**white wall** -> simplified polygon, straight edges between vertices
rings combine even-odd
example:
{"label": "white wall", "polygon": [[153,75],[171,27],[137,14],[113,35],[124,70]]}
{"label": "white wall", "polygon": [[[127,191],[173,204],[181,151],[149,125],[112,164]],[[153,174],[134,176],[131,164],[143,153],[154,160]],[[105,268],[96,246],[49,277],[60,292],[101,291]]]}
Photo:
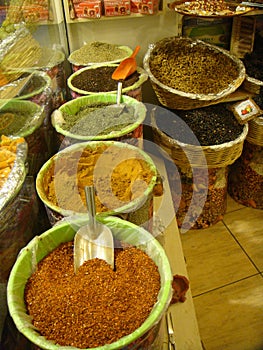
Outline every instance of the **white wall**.
{"label": "white wall", "polygon": [[79,48],[86,43],[92,41],[101,41],[110,43],[130,46],[133,49],[136,45],[140,45],[141,49],[137,57],[138,63],[140,66],[144,55],[147,50],[149,44],[153,43],[165,37],[177,35],[178,31],[178,22],[176,13],[166,10],[156,15],[148,15],[141,17],[128,17],[130,16],[116,17],[105,20],[101,19],[79,23],[68,23],[68,32],[70,48],[71,52]]}

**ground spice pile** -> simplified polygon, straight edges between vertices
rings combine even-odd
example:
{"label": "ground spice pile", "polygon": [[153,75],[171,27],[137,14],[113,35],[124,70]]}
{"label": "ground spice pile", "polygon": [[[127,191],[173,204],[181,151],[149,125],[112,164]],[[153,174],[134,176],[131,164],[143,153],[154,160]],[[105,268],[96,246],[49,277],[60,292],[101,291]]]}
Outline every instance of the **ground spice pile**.
{"label": "ground spice pile", "polygon": [[97,213],[116,209],[143,195],[144,192],[154,177],[154,173],[147,162],[139,156],[138,151],[128,148],[123,148],[103,145],[95,148],[87,147],[80,150],[69,152],[63,152],[51,165],[45,175],[43,181],[43,187],[49,201],[53,204],[67,210],[71,210],[75,212],[86,212],[85,196],[84,187],[94,184],[96,189],[95,203]]}
{"label": "ground spice pile", "polygon": [[73,241],[62,244],[39,263],[37,271],[28,280],[25,290],[25,301],[28,312],[32,318],[32,323],[39,331],[41,335],[63,346],[74,346],[80,348],[92,348],[112,343],[136,330],[147,318],[157,300],[160,287],[160,277],[157,266],[149,256],[139,249],[134,247],[126,249],[116,254],[115,271],[102,259],[93,259],[86,262],[80,267],[78,273],[74,275],[73,258]]}
{"label": "ground spice pile", "polygon": [[[116,68],[115,66],[105,66],[101,67],[83,70],[82,72],[74,76],[71,82],[72,86],[78,89],[89,92],[108,92],[117,90],[117,81],[111,78],[112,74]],[[126,88],[136,83],[139,79],[140,74],[136,71],[131,75],[124,80],[123,81],[123,88]]]}
{"label": "ground spice pile", "polygon": [[122,60],[127,57],[127,51],[121,47],[117,45],[102,42],[94,41],[96,42],[91,42],[84,45],[82,47],[75,51],[70,55],[70,59],[75,61],[80,65],[87,65],[91,63],[95,63],[108,62],[118,60]]}
{"label": "ground spice pile", "polygon": [[107,103],[103,104],[86,106],[81,107],[77,113],[73,114],[67,113],[63,110],[63,120],[60,126],[65,130],[67,130],[74,134],[85,136],[90,136],[105,135],[115,131],[119,131],[130,125],[135,124],[137,117],[134,112],[134,107],[130,105],[126,105],[124,109],[123,109],[122,105],[118,106]]}
{"label": "ground spice pile", "polygon": [[217,94],[230,86],[239,75],[239,69],[236,63],[228,56],[214,49],[202,44],[193,44],[191,39],[184,39],[180,40],[168,38],[154,47],[150,55],[149,66],[152,73],[157,80],[168,87],[187,93],[202,94]]}

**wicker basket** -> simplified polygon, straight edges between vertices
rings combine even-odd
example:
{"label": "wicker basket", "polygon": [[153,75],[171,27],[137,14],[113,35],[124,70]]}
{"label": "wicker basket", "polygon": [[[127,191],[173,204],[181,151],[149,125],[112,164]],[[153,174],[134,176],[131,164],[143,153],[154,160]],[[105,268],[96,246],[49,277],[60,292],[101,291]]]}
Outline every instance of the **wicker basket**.
{"label": "wicker basket", "polygon": [[151,116],[151,121],[153,128],[153,133],[154,141],[158,144],[175,163],[183,167],[191,165],[191,167],[206,168],[213,168],[224,167],[231,164],[241,155],[244,141],[248,133],[248,124],[244,125],[243,131],[239,137],[232,141],[218,145],[204,146],[199,146],[183,143],[171,138],[168,136],[158,128],[154,115],[153,113]]}
{"label": "wicker basket", "polygon": [[[190,38],[173,37],[163,39],[155,44],[149,46],[149,48],[144,58],[144,67],[149,77],[154,90],[160,103],[169,108],[187,110],[203,107],[222,102],[241,85],[245,78],[245,68],[243,62],[224,49],[220,48],[199,40],[194,40]],[[189,49],[193,45],[198,45],[202,48],[207,48],[216,54],[226,55],[236,66],[239,74],[235,80],[227,87],[221,91],[214,94],[212,93],[207,95],[203,94],[192,93],[181,91],[163,84],[156,78],[150,68],[150,61],[156,52],[156,49],[163,48],[165,49],[166,45],[170,45],[174,43],[175,47],[182,44],[189,45]]]}
{"label": "wicker basket", "polygon": [[251,143],[256,145],[263,146],[263,115],[261,116],[256,118],[250,121],[249,120],[248,126],[249,124],[249,131],[246,140]]}

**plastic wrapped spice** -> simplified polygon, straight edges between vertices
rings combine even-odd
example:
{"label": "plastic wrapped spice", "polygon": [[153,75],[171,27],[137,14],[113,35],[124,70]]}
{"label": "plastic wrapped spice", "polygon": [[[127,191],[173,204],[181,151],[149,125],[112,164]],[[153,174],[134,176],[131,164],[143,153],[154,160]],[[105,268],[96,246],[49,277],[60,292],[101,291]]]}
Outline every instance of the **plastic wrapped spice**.
{"label": "plastic wrapped spice", "polygon": [[0,135],[5,135],[13,137],[24,137],[27,143],[28,147],[27,159],[28,163],[28,174],[35,175],[45,160],[47,160],[49,156],[48,148],[43,130],[42,128],[45,116],[43,107],[38,106],[37,104],[30,101],[16,100],[11,100],[0,109]]}
{"label": "plastic wrapped spice", "polygon": [[263,209],[263,117],[259,117],[249,122],[249,132],[243,148],[241,156],[230,167],[228,191],[232,198],[243,205],[259,209]]}
{"label": "plastic wrapped spice", "polygon": [[0,272],[0,282],[3,283],[7,281],[9,273],[19,251],[32,237],[32,226],[34,222],[32,219],[37,205],[35,188],[33,178],[26,177],[26,171],[25,162],[27,155],[27,144],[23,138],[11,138],[2,135],[0,145],[0,263],[1,267]]}

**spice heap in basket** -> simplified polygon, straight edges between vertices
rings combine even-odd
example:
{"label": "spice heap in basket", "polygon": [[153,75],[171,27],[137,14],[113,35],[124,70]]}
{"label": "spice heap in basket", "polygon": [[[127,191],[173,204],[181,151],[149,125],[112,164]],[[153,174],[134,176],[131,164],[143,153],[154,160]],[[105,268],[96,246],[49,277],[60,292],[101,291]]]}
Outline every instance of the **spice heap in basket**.
{"label": "spice heap in basket", "polygon": [[118,63],[132,54],[132,49],[126,46],[122,46],[108,43],[104,42],[95,41],[93,42],[89,42],[78,49],[74,51],[69,55],[68,60],[72,65],[74,71],[81,68],[94,64],[103,63]]}
{"label": "spice heap in basket", "polygon": [[[60,245],[41,261],[36,273],[31,276],[26,286],[25,293],[26,306],[34,324],[42,335],[62,346],[74,346],[78,348],[93,348],[116,342],[122,337],[134,332],[147,318],[151,309],[156,302],[160,288],[160,276],[157,267],[146,253],[135,247],[131,247],[124,250],[115,249],[115,271],[102,259],[92,259],[85,262],[79,269],[75,276],[73,265],[73,242],[68,242]],[[50,282],[50,273],[53,277]]]}
{"label": "spice heap in basket", "polygon": [[164,250],[157,240],[153,238],[151,234],[142,228],[116,217],[108,217],[100,221],[109,227],[114,237],[115,247],[115,267],[114,271],[103,259],[92,259],[84,263],[75,275],[74,271],[73,242],[76,230],[86,222],[80,219],[65,221],[45,232],[40,236],[35,237],[20,254],[12,271],[8,284],[8,304],[11,316],[19,331],[33,343],[39,349],[63,349],[68,346],[73,349],[81,348],[112,349],[136,349],[147,350],[160,348],[155,341],[159,342],[158,335],[162,318],[168,307],[172,297],[173,290],[171,268]]}
{"label": "spice heap in basket", "polygon": [[226,209],[226,202],[228,178],[228,166],[234,162],[241,154],[245,137],[248,131],[248,124],[240,125],[225,103],[188,111],[172,111],[164,114],[160,109],[153,120],[154,127],[153,132],[155,142],[161,146],[168,154],[168,175],[178,226],[184,229],[196,229],[207,228],[222,219]]}
{"label": "spice heap in basket", "polygon": [[149,76],[154,90],[161,104],[167,107],[175,109],[189,109],[201,107],[221,102],[239,87],[245,78],[245,68],[241,60],[233,56],[228,51],[204,42],[200,40],[195,40],[190,38],[174,37],[165,38],[155,44],[150,46],[144,58],[144,67]]}

